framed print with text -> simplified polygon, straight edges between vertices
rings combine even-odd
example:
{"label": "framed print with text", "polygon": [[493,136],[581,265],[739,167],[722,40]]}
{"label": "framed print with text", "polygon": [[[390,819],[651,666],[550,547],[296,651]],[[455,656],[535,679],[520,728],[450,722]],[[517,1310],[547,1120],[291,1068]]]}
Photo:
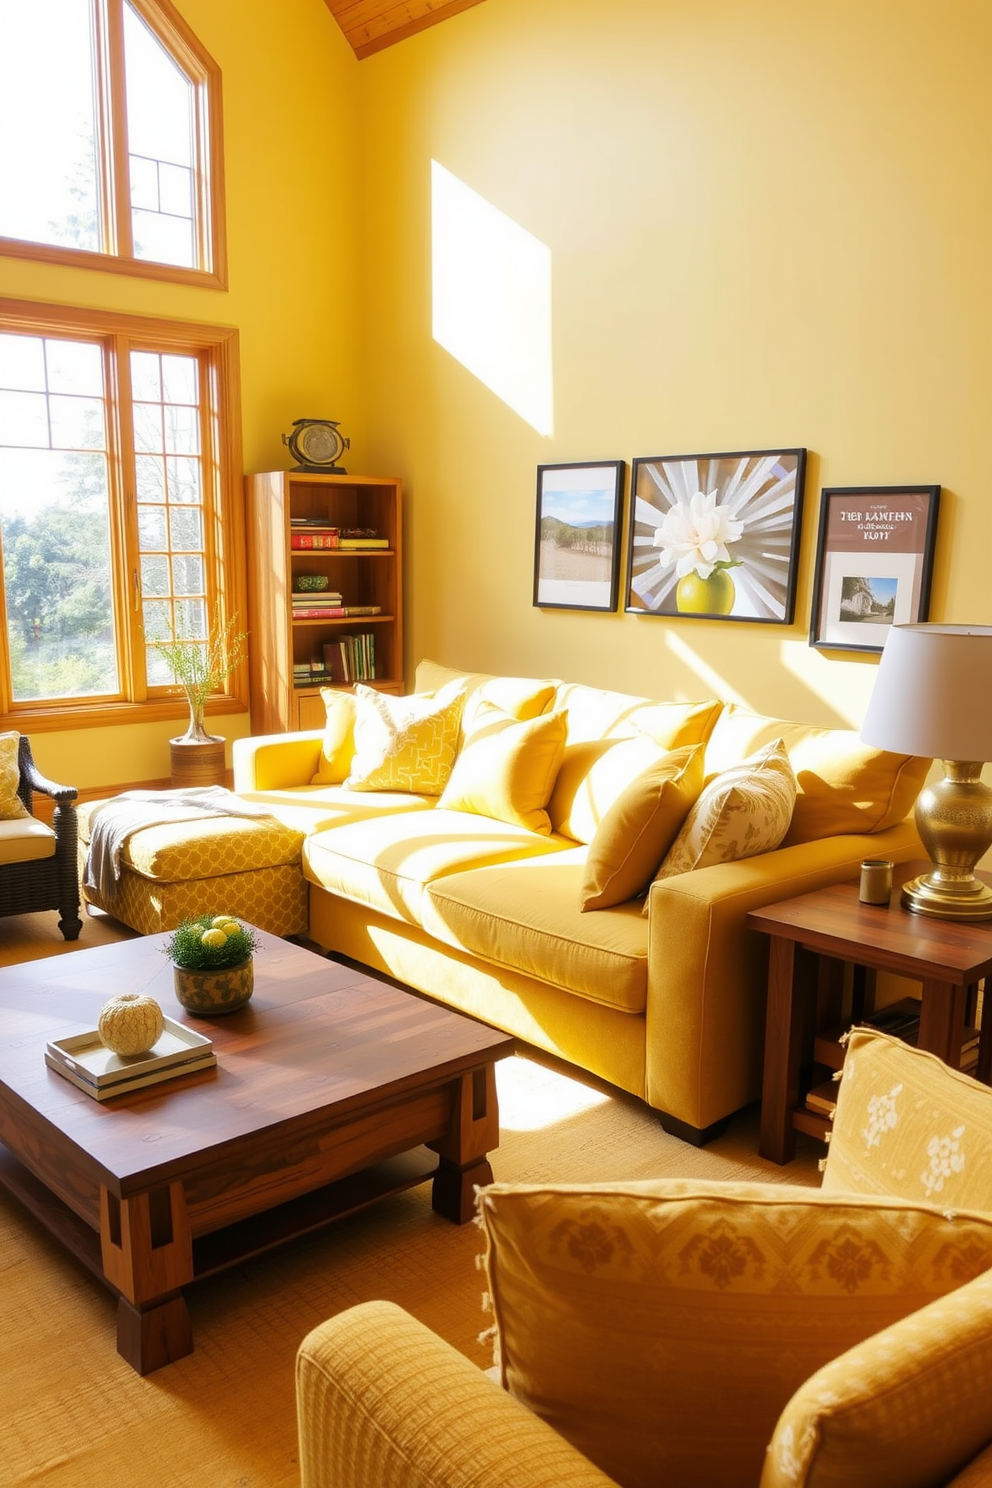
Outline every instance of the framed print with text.
{"label": "framed print with text", "polygon": [[626,610],[634,613],[789,624],[794,615],[796,570],[805,473],[805,448],[687,456],[666,456],[634,459],[628,547]]}
{"label": "framed print with text", "polygon": [[611,611],[617,606],[624,461],[606,461],[566,465],[542,465],[538,467],[535,567],[533,604],[538,607]]}
{"label": "framed print with text", "polygon": [[922,623],[928,618],[940,486],[826,488],[822,490],[809,645],[823,649],[880,652],[892,624]]}

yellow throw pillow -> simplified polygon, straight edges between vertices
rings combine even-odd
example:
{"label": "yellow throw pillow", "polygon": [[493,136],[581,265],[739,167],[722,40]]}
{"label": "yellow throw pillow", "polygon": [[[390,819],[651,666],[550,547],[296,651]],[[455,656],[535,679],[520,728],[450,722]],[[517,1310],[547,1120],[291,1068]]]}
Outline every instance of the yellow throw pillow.
{"label": "yellow throw pillow", "polygon": [[702,789],[704,745],[700,744],[671,751],[635,778],[607,811],[590,845],[580,892],[581,911],[604,909],[626,901],[644,892]]}
{"label": "yellow throw pillow", "polygon": [[728,705],[720,715],[707,743],[707,774],[719,772],[777,738],[783,740],[798,783],[797,798],[785,846],[842,834],[878,832],[898,823],[909,814],[924,783],[931,763],[929,759],[887,752],[864,744],[855,730],[829,730],[758,715],[736,705]]}
{"label": "yellow throw pillow", "polygon": [[428,795],[440,795],[448,780],[456,753],[463,697],[461,682],[454,682],[434,693],[395,697],[357,683],[354,694],[356,711],[354,731],[355,753],[344,787],[357,790],[411,792]]}
{"label": "yellow throw pillow", "polygon": [[356,708],[354,696],[350,693],[324,687],[320,692],[325,706],[326,723],[318,769],[311,779],[312,785],[335,784],[343,782],[349,773],[354,752],[354,731]]}
{"label": "yellow throw pillow", "polygon": [[494,677],[484,682],[467,703],[462,727],[467,734],[473,732],[479,713],[483,714],[493,705],[516,720],[528,720],[546,713],[554,701],[557,689],[555,682],[513,677]]}
{"label": "yellow throw pillow", "polygon": [[823,1180],[824,1191],[893,1195],[913,1201],[928,1201],[943,1207],[992,1208],[992,1089],[949,1066],[936,1056],[874,1029],[856,1028],[849,1035]]}
{"label": "yellow throw pillow", "polygon": [[474,732],[461,750],[438,805],[442,808],[467,812],[527,828],[543,835],[552,833],[547,808],[564,749],[566,722],[564,713],[547,714],[521,722],[489,704],[482,719],[477,714]]}
{"label": "yellow throw pillow", "polygon": [[707,783],[690,812],[655,877],[661,879],[718,863],[735,861],[772,850],[781,843],[789,827],[796,796],[796,780],[782,741],[778,740],[739,764],[730,768]]}
{"label": "yellow throw pillow", "polygon": [[[957,1473],[982,1451],[992,1434],[988,1388],[992,1377],[992,1273],[986,1273],[857,1345],[816,1372],[792,1397],[776,1425],[759,1488],[887,1488],[891,1485],[958,1484]],[[992,1461],[986,1460],[962,1479],[975,1487],[992,1482]]]}
{"label": "yellow throw pillow", "polygon": [[19,761],[18,755],[20,735],[16,732],[0,732],[0,820],[13,820],[30,815],[17,793],[20,778]]}
{"label": "yellow throw pillow", "polygon": [[661,1180],[620,1185],[484,1187],[478,1197],[502,1382],[510,1392],[624,1488],[654,1488],[663,1483],[725,1488],[756,1485],[777,1419],[799,1386],[832,1358],[988,1269],[992,1256],[992,1214],[946,1214],[932,1206],[863,1197],[841,1197],[784,1185]]}

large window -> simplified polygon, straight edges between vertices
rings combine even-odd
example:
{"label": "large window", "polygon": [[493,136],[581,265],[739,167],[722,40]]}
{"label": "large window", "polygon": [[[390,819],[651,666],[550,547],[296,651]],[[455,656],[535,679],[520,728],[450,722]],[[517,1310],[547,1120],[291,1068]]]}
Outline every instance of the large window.
{"label": "large window", "polygon": [[168,0],[0,0],[0,252],[216,285],[225,283],[221,165],[219,72]]}
{"label": "large window", "polygon": [[[176,709],[173,678],[153,642],[173,634],[206,639],[210,625],[243,611],[239,460],[236,442],[236,334],[230,331],[0,300],[0,557],[6,625],[0,644],[0,709],[9,726],[88,715],[97,722],[138,707],[168,714]],[[244,678],[232,678],[226,706],[242,706],[237,697]]]}

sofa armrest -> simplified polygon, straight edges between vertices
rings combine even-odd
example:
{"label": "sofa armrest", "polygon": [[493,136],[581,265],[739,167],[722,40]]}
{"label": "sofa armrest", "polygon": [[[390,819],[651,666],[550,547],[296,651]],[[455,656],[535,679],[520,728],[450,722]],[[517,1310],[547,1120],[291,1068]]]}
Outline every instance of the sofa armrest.
{"label": "sofa armrest", "polygon": [[615,1484],[559,1435],[491,1381],[473,1363],[392,1302],[371,1302],[353,1307],[317,1327],[304,1340],[297,1356],[296,1385],[302,1488],[510,1488],[615,1488]]}
{"label": "sofa armrest", "polygon": [[767,938],[745,925],[748,911],[857,876],[864,857],[884,857],[900,862],[926,856],[911,817],[884,832],[833,837],[781,849],[733,863],[716,865],[653,883],[649,892],[649,971],[647,1013],[646,1087],[651,1104],[690,1126],[702,1130],[758,1098],[760,1094],[768,955]]}
{"label": "sofa armrest", "polygon": [[306,731],[236,739],[232,745],[233,785],[236,792],[283,789],[310,784],[320,761],[323,731]]}

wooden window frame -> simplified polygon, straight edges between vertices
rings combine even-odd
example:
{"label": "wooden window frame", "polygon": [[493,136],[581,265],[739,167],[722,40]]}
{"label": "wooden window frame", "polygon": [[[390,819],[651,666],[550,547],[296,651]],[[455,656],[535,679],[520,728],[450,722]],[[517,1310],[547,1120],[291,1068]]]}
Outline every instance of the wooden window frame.
{"label": "wooden window frame", "polygon": [[[205,373],[200,391],[204,486],[205,550],[210,601],[219,603],[222,622],[237,614],[238,628],[247,630],[246,555],[240,412],[239,337],[235,328],[0,298],[0,331],[42,336],[99,339],[105,344],[108,421],[108,484],[120,699],[77,698],[16,702],[11,697],[9,653],[5,623],[0,639],[0,729],[38,732],[188,718],[186,697],[174,689],[145,683],[136,493],[132,470],[126,470],[122,445],[132,450],[129,351],[154,350],[198,355]],[[208,715],[246,712],[248,707],[248,667],[245,659],[206,706]],[[0,563],[0,613],[5,614]]]}
{"label": "wooden window frame", "polygon": [[227,290],[228,285],[223,154],[221,72],[170,0],[127,0],[185,73],[194,86],[195,184],[194,230],[199,267],[183,267],[133,257],[124,80],[123,0],[91,0],[96,13],[97,89],[97,147],[104,251],[92,251],[0,236],[0,256],[131,275],[149,279]]}

